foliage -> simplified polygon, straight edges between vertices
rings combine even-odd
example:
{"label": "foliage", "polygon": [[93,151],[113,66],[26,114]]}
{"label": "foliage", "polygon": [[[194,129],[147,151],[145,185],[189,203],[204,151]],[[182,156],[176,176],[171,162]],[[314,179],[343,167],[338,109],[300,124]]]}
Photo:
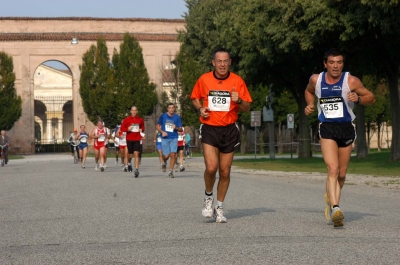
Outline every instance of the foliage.
{"label": "foliage", "polygon": [[[181,34],[181,40],[188,52],[200,66],[209,67],[209,55],[215,47],[222,46],[231,51],[232,70],[240,74],[251,88],[255,88],[273,83],[275,93],[277,88],[289,91],[298,104],[299,126],[299,138],[304,139],[300,144],[299,157],[306,157],[310,155],[310,145],[306,140],[309,134],[309,122],[303,111],[305,106],[304,89],[311,74],[323,71],[322,56],[327,50],[334,47],[342,48],[347,55],[346,69],[360,77],[365,75],[386,76],[389,86],[393,129],[392,160],[400,160],[400,93],[398,83],[399,77],[400,55],[397,48],[400,38],[400,1],[376,1],[372,0],[332,1],[287,0],[283,1],[267,0],[254,0],[250,1],[234,0],[215,1],[211,0],[186,0],[189,11],[185,18],[187,23],[187,34]],[[311,123],[315,125],[315,119],[311,116]]]}
{"label": "foliage", "polygon": [[102,37],[97,41],[97,45],[92,45],[89,49],[83,56],[83,62],[81,66],[80,93],[82,100],[83,107],[90,121],[94,123],[99,119],[112,126],[119,123],[129,112],[131,106],[135,105],[142,116],[151,115],[158,100],[155,90],[155,85],[149,82],[149,78],[145,67],[141,48],[136,40],[127,33],[124,35],[124,39],[120,46],[120,52],[114,51],[112,62],[110,62],[107,46],[105,41]]}
{"label": "foliage", "polygon": [[97,120],[102,119],[107,124],[111,121],[107,119],[110,116],[106,113],[112,110],[113,103],[113,92],[112,94],[113,84],[109,79],[112,75],[109,65],[109,56],[104,38],[100,38],[97,42],[97,46],[93,44],[83,56],[83,62],[81,66],[80,93],[84,110],[92,123],[96,124]]}
{"label": "foliage", "polygon": [[0,52],[0,130],[10,130],[13,126],[16,121],[21,117],[22,113],[22,101],[21,97],[17,95],[15,87],[15,74],[13,71],[13,61],[12,57],[4,52]]}
{"label": "foliage", "polygon": [[114,71],[116,79],[118,92],[118,102],[122,111],[128,109],[134,105],[137,107],[141,116],[147,116],[153,114],[154,106],[157,104],[158,98],[155,90],[156,88],[155,84],[151,83],[145,66],[141,47],[136,39],[128,33],[126,33],[120,47],[119,54],[115,49],[114,52],[113,59]]}

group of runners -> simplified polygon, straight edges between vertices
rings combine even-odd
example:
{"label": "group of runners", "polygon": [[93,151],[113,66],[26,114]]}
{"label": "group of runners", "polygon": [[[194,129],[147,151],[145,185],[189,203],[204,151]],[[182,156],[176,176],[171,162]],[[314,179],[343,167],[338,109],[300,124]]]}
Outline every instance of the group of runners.
{"label": "group of runners", "polygon": [[[238,75],[229,71],[231,60],[229,52],[224,49],[217,49],[214,53],[212,59],[214,70],[204,74],[197,80],[190,97],[194,106],[198,112],[201,124],[199,132],[203,151],[205,167],[204,175],[205,191],[202,214],[206,218],[214,217],[217,223],[223,223],[227,222],[224,212],[224,201],[229,187],[231,169],[235,148],[240,145],[240,132],[237,123],[238,111],[249,112],[252,99],[244,80]],[[319,135],[323,158],[328,170],[325,199],[326,204],[325,213],[326,220],[332,221],[334,227],[343,226],[344,214],[339,207],[341,191],[344,185],[353,143],[356,137],[355,129],[353,123],[355,116],[352,110],[355,104],[369,105],[375,102],[374,96],[361,82],[358,78],[343,71],[344,63],[344,55],[339,49],[331,49],[325,55],[323,59],[325,71],[311,76],[305,91],[305,98],[307,105],[304,110],[307,116],[315,111],[314,102],[316,96],[319,124]],[[173,178],[174,167],[177,161],[177,154],[183,152],[185,143],[184,139],[185,135],[180,117],[175,112],[175,104],[169,104],[167,112],[163,113],[158,119],[154,140],[157,143],[162,171],[166,172],[168,167],[168,177]],[[132,172],[131,160],[134,156],[134,167],[135,177],[139,177],[140,153],[140,142],[144,136],[144,124],[143,119],[139,117],[137,109],[134,105],[131,109],[131,115],[122,121],[115,134],[115,138],[119,140],[119,149],[122,159],[126,159],[125,166],[125,171]],[[96,164],[100,156],[100,169],[104,171],[105,155],[104,147],[107,136],[107,132],[101,121],[89,136],[95,140]],[[83,125],[77,139],[89,138]],[[216,200],[214,200],[214,188],[217,171],[219,176],[216,192]],[[180,171],[184,170],[183,155],[180,155]],[[84,155],[80,146],[80,154],[82,158],[82,167],[84,167]],[[88,146],[84,142],[82,147]]]}

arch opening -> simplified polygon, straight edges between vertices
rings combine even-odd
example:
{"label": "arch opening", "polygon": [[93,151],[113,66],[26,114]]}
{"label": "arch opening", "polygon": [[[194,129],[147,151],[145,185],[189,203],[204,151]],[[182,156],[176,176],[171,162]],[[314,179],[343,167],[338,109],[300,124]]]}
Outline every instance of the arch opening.
{"label": "arch opening", "polygon": [[68,137],[73,128],[73,112],[72,73],[67,65],[60,61],[54,60],[50,60],[44,62],[37,67],[34,73],[34,100],[35,132],[35,140],[36,144],[60,144],[68,141]]}

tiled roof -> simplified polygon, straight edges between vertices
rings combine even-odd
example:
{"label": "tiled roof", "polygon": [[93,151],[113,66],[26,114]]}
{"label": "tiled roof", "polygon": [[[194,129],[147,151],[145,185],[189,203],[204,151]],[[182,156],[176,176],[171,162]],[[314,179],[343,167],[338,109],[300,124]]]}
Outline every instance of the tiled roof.
{"label": "tiled roof", "polygon": [[[74,38],[76,38],[80,41],[96,41],[99,37],[104,37],[106,41],[122,41],[125,33],[0,33],[0,41],[70,41]],[[131,33],[137,41],[146,41],[169,42],[176,42],[178,39],[178,34],[162,34],[140,33]]]}
{"label": "tiled roof", "polygon": [[34,20],[49,20],[70,21],[116,21],[149,22],[156,22],[177,23],[183,23],[185,19],[165,19],[161,18],[157,19],[145,18],[107,18],[87,17],[0,17],[0,20],[19,20],[23,21]]}

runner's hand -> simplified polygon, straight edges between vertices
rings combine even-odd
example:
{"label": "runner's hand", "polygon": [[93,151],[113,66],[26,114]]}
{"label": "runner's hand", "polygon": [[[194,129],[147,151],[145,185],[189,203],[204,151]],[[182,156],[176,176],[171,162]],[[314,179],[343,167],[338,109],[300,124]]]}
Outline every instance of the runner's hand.
{"label": "runner's hand", "polygon": [[233,102],[237,103],[237,102],[239,99],[239,95],[237,91],[236,92],[236,87],[233,87],[232,89],[231,98]]}
{"label": "runner's hand", "polygon": [[314,112],[314,105],[310,105],[306,106],[305,110],[305,114],[308,116],[312,113]]}
{"label": "runner's hand", "polygon": [[209,116],[209,109],[210,111],[209,107],[201,107],[200,110],[200,116],[204,118],[208,118]]}

